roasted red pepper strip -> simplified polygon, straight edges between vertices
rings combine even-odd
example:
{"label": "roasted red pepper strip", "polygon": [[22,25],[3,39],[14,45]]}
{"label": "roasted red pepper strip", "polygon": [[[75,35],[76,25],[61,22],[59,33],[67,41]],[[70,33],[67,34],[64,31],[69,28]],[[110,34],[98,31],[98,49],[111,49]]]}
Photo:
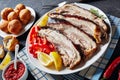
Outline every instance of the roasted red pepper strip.
{"label": "roasted red pepper strip", "polygon": [[111,75],[115,69],[118,64],[120,64],[120,56],[118,57],[114,60],[113,61],[106,70],[104,74],[103,73],[103,78],[108,79]]}
{"label": "roasted red pepper strip", "polygon": [[38,35],[38,30],[39,32],[40,28],[39,26],[34,26],[31,31],[30,34],[31,34],[30,37],[30,42],[31,44],[36,42],[37,39],[36,39]]}
{"label": "roasted red pepper strip", "polygon": [[30,34],[30,44],[29,49],[30,53],[34,56],[33,57],[37,58],[37,53],[36,52],[38,51],[43,52],[48,54],[53,51],[55,51],[55,49],[54,45],[47,40],[46,37],[40,37],[38,34],[39,29],[40,30],[39,26],[34,26],[31,31]]}

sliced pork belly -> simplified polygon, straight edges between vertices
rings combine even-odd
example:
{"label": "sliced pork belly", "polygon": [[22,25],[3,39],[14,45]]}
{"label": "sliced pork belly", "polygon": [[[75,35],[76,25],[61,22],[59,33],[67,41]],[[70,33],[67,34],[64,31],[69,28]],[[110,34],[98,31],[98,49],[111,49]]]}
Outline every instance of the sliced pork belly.
{"label": "sliced pork belly", "polygon": [[62,33],[76,45],[80,45],[79,46],[81,49],[85,57],[91,57],[88,55],[91,55],[92,56],[96,51],[97,50],[97,46],[95,42],[86,34],[82,31],[76,28],[69,24],[64,23],[60,22],[62,23],[48,23],[48,26],[51,28],[58,30]]}
{"label": "sliced pork belly", "polygon": [[80,18],[77,18],[73,16],[64,15],[56,14],[49,14],[50,17],[53,18],[61,19],[66,21],[70,23],[78,28],[86,33],[91,36],[95,39],[97,43],[101,43],[103,41],[101,39],[102,35],[100,27],[97,27],[99,26],[95,24],[90,21]]}
{"label": "sliced pork belly", "polygon": [[104,20],[98,17],[92,13],[88,10],[82,8],[74,4],[66,4],[61,7],[56,8],[53,12],[52,10],[51,13],[59,13],[63,15],[63,14],[67,14],[72,15],[79,17],[84,17],[82,18],[88,19],[94,22],[100,26],[107,32],[108,32],[108,27],[104,21]]}
{"label": "sliced pork belly", "polygon": [[41,36],[45,36],[47,39],[49,41],[53,43],[60,54],[61,54],[64,65],[65,66],[69,66],[70,69],[74,68],[78,63],[80,63],[81,58],[80,54],[74,46],[71,41],[66,38],[65,36],[54,30],[50,29],[42,29],[39,31],[39,35]]}

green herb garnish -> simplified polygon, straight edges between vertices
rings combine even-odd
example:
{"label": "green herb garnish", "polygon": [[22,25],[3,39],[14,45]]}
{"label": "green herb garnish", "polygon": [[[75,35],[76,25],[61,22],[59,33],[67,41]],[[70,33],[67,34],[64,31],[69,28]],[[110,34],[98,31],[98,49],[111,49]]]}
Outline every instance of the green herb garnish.
{"label": "green herb garnish", "polygon": [[99,11],[92,8],[91,7],[90,12],[96,15],[97,16],[102,19],[106,19],[106,17],[104,17],[104,15],[99,14]]}

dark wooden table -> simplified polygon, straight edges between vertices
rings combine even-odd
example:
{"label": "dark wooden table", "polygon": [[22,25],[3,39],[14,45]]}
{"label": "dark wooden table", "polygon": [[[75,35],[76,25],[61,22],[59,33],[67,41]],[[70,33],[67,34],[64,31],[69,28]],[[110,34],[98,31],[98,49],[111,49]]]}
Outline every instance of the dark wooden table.
{"label": "dark wooden table", "polygon": [[[57,4],[65,0],[0,0],[0,12],[3,8],[7,7],[11,7],[14,8],[16,4],[21,3],[22,3],[33,8],[36,12],[36,21],[46,12],[52,9],[52,7],[50,8],[46,8],[42,9],[43,4],[44,5],[48,5],[48,4],[52,5],[53,4]],[[105,12],[106,14],[110,14],[116,16],[116,17],[120,17],[120,0],[85,0],[88,1],[83,3],[85,3],[93,5],[99,8]],[[25,45],[26,38],[28,34],[29,30],[25,33],[25,34],[19,37],[18,38],[19,42],[20,40],[20,49],[21,49],[26,46]],[[28,80],[34,80],[34,79],[30,73],[29,71],[29,73]],[[65,1],[72,2],[80,2],[80,0],[67,0]],[[0,37],[0,44],[2,44],[2,39],[4,38]],[[2,71],[0,71],[0,80],[2,79],[1,77]],[[14,53],[12,53],[12,60],[14,57]],[[2,61],[1,59],[0,61]]]}

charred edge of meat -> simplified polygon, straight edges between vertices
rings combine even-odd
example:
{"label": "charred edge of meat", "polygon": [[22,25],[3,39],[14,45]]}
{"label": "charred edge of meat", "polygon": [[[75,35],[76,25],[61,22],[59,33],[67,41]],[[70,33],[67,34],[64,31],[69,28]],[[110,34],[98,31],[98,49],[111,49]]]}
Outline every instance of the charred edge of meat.
{"label": "charred edge of meat", "polygon": [[110,32],[110,27],[108,23],[107,24],[104,20],[102,21],[106,24],[107,28],[106,33],[109,34]]}
{"label": "charred edge of meat", "polygon": [[[88,56],[85,58],[91,59],[89,58],[95,54],[92,53],[95,53],[98,49],[98,47],[95,48],[91,50],[93,51],[86,53],[88,54],[84,56]],[[84,51],[84,50],[83,49],[83,51]]]}
{"label": "charred edge of meat", "polygon": [[81,53],[80,56],[81,56],[81,60],[83,60],[87,57],[84,55],[84,53],[81,49],[80,45],[76,45],[74,44],[76,49]]}
{"label": "charred edge of meat", "polygon": [[91,54],[90,54],[83,60],[86,61],[92,58],[95,54],[99,52],[101,48],[100,49],[100,45],[97,45],[97,48],[95,48],[95,51],[93,55]]}
{"label": "charred edge of meat", "polygon": [[75,64],[75,66],[67,67],[72,70],[73,69],[74,69],[79,65],[81,61],[77,61]]}
{"label": "charred edge of meat", "polygon": [[[97,25],[98,27],[99,25],[94,22],[93,21],[81,16],[73,15],[68,14],[56,13],[51,13],[48,15],[61,15],[65,17],[70,17],[80,19],[88,21],[93,23]],[[66,10],[65,12],[67,12]],[[63,11],[63,13],[64,13],[64,12]]]}

